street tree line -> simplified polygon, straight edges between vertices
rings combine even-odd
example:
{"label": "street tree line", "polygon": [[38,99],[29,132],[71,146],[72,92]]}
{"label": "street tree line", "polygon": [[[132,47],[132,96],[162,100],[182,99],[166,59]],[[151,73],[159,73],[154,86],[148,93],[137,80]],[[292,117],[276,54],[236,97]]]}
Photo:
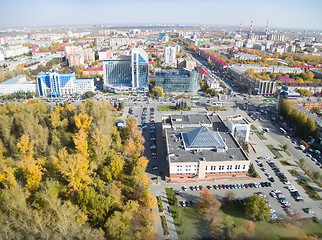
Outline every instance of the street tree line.
{"label": "street tree line", "polygon": [[295,134],[304,139],[305,139],[309,137],[315,137],[317,128],[314,120],[298,110],[294,105],[293,103],[285,99],[283,99],[280,106],[280,113],[284,118],[287,122],[289,122],[295,126]]}

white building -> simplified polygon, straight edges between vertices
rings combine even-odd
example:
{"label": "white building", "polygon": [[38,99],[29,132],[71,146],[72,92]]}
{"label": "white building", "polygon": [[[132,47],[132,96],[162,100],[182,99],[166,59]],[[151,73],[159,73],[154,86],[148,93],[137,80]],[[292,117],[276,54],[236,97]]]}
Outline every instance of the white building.
{"label": "white building", "polygon": [[227,127],[231,133],[236,139],[237,141],[242,142],[248,142],[249,138],[250,130],[250,124],[245,118],[240,115],[234,115],[236,116],[227,117]]}
{"label": "white building", "polygon": [[26,76],[22,75],[15,77],[6,81],[2,83],[0,83],[0,95],[4,95],[11,94],[18,92],[33,92],[35,93],[37,88],[37,84],[33,82],[29,81],[26,80]]}
{"label": "white building", "polygon": [[175,65],[176,63],[176,47],[173,47],[169,46],[164,48],[164,62],[169,65]]}
{"label": "white building", "polygon": [[21,44],[14,44],[12,45],[8,45],[4,46],[2,50],[3,52],[4,58],[15,57],[15,56],[19,56],[21,55],[29,52],[29,48],[27,47],[25,47]]}
{"label": "white building", "polygon": [[88,91],[95,91],[94,82],[94,78],[85,78],[75,79],[75,73],[65,74],[56,73],[53,69],[52,72],[45,74],[37,74],[37,89],[40,96],[44,96],[59,97],[64,95],[77,94],[82,94]]}

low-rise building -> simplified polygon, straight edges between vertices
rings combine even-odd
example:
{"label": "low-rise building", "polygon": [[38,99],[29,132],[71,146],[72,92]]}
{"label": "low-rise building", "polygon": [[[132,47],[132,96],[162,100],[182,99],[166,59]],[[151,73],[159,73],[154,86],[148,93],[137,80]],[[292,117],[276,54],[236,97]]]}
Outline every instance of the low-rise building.
{"label": "low-rise building", "polygon": [[199,181],[203,180],[210,181],[222,178],[226,178],[246,177],[249,167],[250,161],[239,145],[235,138],[229,133],[221,118],[217,115],[210,116],[206,115],[194,115],[166,115],[162,117],[162,133],[166,143],[166,159],[169,176],[165,179],[172,182]]}
{"label": "low-rise building", "polygon": [[248,142],[249,138],[250,130],[250,125],[251,125],[245,118],[240,115],[237,115],[233,116],[227,117],[227,126],[231,134],[235,137],[238,142]]}
{"label": "low-rise building", "polygon": [[35,82],[29,81],[26,80],[26,76],[22,75],[18,75],[20,76],[17,76],[4,82],[0,83],[0,95],[12,94],[14,93],[21,92],[25,92],[36,93],[37,88],[37,84]]}

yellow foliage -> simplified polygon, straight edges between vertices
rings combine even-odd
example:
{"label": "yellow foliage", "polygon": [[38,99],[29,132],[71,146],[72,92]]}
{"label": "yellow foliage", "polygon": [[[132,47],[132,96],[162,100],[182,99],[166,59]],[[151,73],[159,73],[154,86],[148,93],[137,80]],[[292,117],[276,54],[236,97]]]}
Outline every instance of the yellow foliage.
{"label": "yellow foliage", "polygon": [[24,158],[29,159],[33,158],[32,157],[33,149],[35,141],[34,143],[33,139],[31,142],[28,135],[22,135],[19,142],[17,144],[18,150],[20,151]]}
{"label": "yellow foliage", "polygon": [[86,133],[84,129],[81,129],[79,132],[74,134],[73,136],[73,140],[78,153],[80,153],[86,158],[88,158],[89,155],[87,151],[88,149],[87,133]]}
{"label": "yellow foliage", "polygon": [[88,131],[90,128],[92,120],[92,117],[90,117],[86,114],[83,114],[81,113],[79,114],[74,117],[75,121],[76,127],[80,130]]}
{"label": "yellow foliage", "polygon": [[112,160],[110,164],[110,169],[113,179],[119,178],[118,177],[122,171],[123,169],[124,161],[122,156],[118,155],[116,155]]}
{"label": "yellow foliage", "polygon": [[91,182],[89,166],[89,161],[81,154],[74,154],[66,156],[66,152],[62,152],[61,154],[62,158],[58,160],[58,168],[63,174],[66,178],[69,183],[69,186],[71,190],[73,190],[80,191],[83,187],[87,185]]}
{"label": "yellow foliage", "polygon": [[12,188],[16,187],[16,182],[14,174],[15,170],[15,168],[8,167],[4,162],[0,162],[0,181],[3,185],[6,188],[4,189]]}
{"label": "yellow foliage", "polygon": [[42,178],[43,173],[42,170],[43,169],[39,161],[37,161],[32,158],[25,158],[20,164],[20,168],[23,170],[26,181],[26,188],[30,191],[32,192],[37,190],[39,186],[39,184]]}
{"label": "yellow foliage", "polygon": [[59,125],[60,121],[60,117],[59,112],[58,114],[55,110],[55,112],[52,112],[50,116],[50,120],[52,124],[53,128],[57,128],[60,124]]}

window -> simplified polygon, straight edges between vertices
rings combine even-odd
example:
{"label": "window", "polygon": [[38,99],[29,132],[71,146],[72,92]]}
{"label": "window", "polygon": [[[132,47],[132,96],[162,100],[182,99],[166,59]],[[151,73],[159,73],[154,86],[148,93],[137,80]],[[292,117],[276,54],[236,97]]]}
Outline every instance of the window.
{"label": "window", "polygon": [[246,167],[246,165],[243,165],[243,169],[247,168]]}
{"label": "window", "polygon": [[207,171],[207,165],[205,170]]}

